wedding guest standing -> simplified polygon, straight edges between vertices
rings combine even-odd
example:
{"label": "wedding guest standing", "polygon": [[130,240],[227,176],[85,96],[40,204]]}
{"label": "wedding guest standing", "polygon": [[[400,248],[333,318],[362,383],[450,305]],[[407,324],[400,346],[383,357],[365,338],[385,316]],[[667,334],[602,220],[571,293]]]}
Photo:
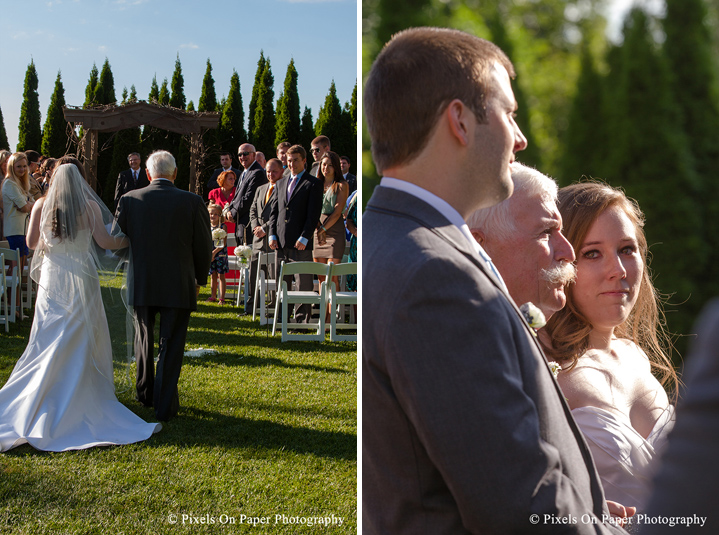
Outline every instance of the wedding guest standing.
{"label": "wedding guest standing", "polygon": [[343,177],[349,184],[349,192],[350,194],[357,190],[357,176],[349,172],[351,164],[350,159],[346,156],[341,156],[340,158]]}
{"label": "wedding guest standing", "polygon": [[236,225],[235,232],[237,244],[241,245],[251,243],[251,229],[247,228],[249,224],[249,210],[258,187],[268,182],[265,171],[256,160],[256,154],[255,147],[248,143],[239,146],[238,156],[243,168],[233,201],[229,204],[229,208],[225,208],[226,219],[234,221]]}
{"label": "wedding guest standing", "polygon": [[[272,206],[269,229],[269,247],[277,252],[277,258],[275,279],[279,276],[281,262],[312,261],[313,235],[320,217],[322,198],[322,182],[305,170],[306,152],[301,145],[293,145],[288,151],[288,166],[291,171],[291,175],[277,182],[276,202]],[[311,305],[304,303],[295,307],[294,315],[296,323],[308,323],[311,319]],[[301,274],[295,276],[298,289],[302,291],[313,291],[314,281],[313,275]],[[287,280],[289,286],[292,282],[291,276]]]}
{"label": "wedding guest standing", "polygon": [[236,178],[240,176],[241,170],[232,165],[232,156],[230,152],[225,151],[220,153],[220,161],[221,167],[214,170],[213,174],[207,184],[207,193],[219,187],[218,178],[221,173],[231,171],[235,174]]}
{"label": "wedding guest standing", "polygon": [[323,156],[331,150],[331,143],[329,138],[325,135],[320,135],[312,140],[310,152],[313,157],[314,161],[310,171],[313,176],[317,177],[319,173],[320,163]]}
{"label": "wedding guest standing", "polygon": [[[131,191],[121,197],[116,216],[120,228],[130,241],[132,263],[131,270],[132,279],[129,291],[136,318],[135,354],[137,358],[137,399],[145,405],[154,407],[156,416],[161,421],[167,421],[176,415],[179,409],[178,382],[181,369],[188,324],[191,312],[196,309],[196,284],[206,285],[211,259],[212,244],[209,216],[201,197],[174,186],[177,170],[174,157],[167,151],[156,151],[146,160],[151,183],[147,187]],[[156,375],[153,358],[155,317],[160,314],[158,362]],[[172,269],[160,269],[169,265]]]}
{"label": "wedding guest standing", "polygon": [[15,250],[20,249],[20,259],[19,272],[23,271],[29,251],[26,242],[26,232],[29,215],[35,202],[30,193],[30,178],[28,161],[24,153],[19,152],[11,155],[7,163],[7,175],[2,184],[3,216],[3,226],[5,237],[9,244],[9,248]]}
{"label": "wedding guest standing", "polygon": [[2,183],[5,179],[7,171],[8,160],[12,154],[9,150],[2,150],[0,153],[0,239],[4,239],[3,222],[4,217],[3,214],[3,206],[1,189]]}
{"label": "wedding guest standing", "polygon": [[[217,296],[219,296],[219,302],[220,306],[225,304],[226,285],[226,275],[229,270],[227,243],[227,225],[221,221],[222,208],[218,205],[211,202],[208,207],[208,210],[213,238],[213,243],[212,258],[210,266],[211,286],[211,296],[206,300],[209,302],[214,302],[218,301]],[[218,232],[225,235],[221,237],[215,237]]]}
{"label": "wedding guest standing", "polygon": [[126,193],[133,190],[142,188],[150,184],[147,176],[146,171],[141,168],[141,158],[139,153],[134,152],[128,155],[128,161],[130,165],[130,169],[125,170],[120,173],[117,178],[114,202],[115,210],[117,210],[120,198]]}
{"label": "wedding guest standing", "polygon": [[572,412],[590,447],[607,499],[629,506],[644,507],[648,498],[655,460],[673,425],[674,411],[664,386],[673,392],[677,385],[677,377],[668,355],[671,346],[662,326],[662,314],[647,262],[648,248],[643,228],[644,217],[637,204],[619,190],[598,182],[583,182],[562,188],[559,193],[559,208],[564,224],[564,233],[574,248],[577,270],[576,281],[567,287],[567,306],[553,315],[545,328],[544,344],[547,355],[562,366],[558,380]]}
{"label": "wedding guest standing", "polygon": [[[233,170],[221,172],[216,180],[218,187],[212,190],[208,194],[208,200],[217,205],[224,211],[230,204],[234,198],[236,191],[236,176]],[[235,228],[235,223],[231,221],[226,221],[227,231],[234,234]]]}
{"label": "wedding guest standing", "polygon": [[[475,210],[495,204],[512,194],[510,165],[527,144],[513,117],[518,107],[510,83],[515,70],[506,55],[493,43],[453,29],[416,28],[396,33],[374,61],[364,89],[364,107],[375,165],[384,176],[374,191],[363,217],[363,330],[362,334],[363,474],[363,527],[365,534],[554,533],[624,533],[602,519],[610,515],[588,450],[572,419],[533,332],[507,294],[489,258],[473,238],[464,220]],[[555,526],[551,520],[575,518],[587,521]]]}
{"label": "wedding guest standing", "polygon": [[[346,240],[344,221],[342,214],[345,208],[349,191],[349,186],[342,176],[340,160],[337,154],[330,151],[325,154],[320,161],[318,177],[323,183],[323,198],[320,218],[313,239],[313,261],[327,264],[331,262],[338,265],[341,261],[344,255]],[[338,277],[334,277],[336,288],[339,289]],[[319,280],[323,281],[324,277],[320,275]]]}

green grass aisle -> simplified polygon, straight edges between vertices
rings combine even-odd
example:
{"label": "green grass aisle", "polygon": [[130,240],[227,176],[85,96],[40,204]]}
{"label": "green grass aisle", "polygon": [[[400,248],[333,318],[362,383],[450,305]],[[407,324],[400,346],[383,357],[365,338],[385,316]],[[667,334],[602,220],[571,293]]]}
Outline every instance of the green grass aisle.
{"label": "green grass aisle", "polygon": [[[186,348],[217,349],[218,354],[185,359],[179,384],[181,408],[179,415],[148,441],[131,445],[62,453],[38,452],[26,445],[0,455],[0,534],[49,534],[265,533],[355,533],[357,528],[356,399],[357,395],[356,344],[346,343],[281,342],[250,317],[237,318],[237,308],[201,302],[191,321]],[[11,325],[9,336],[0,332],[0,384],[4,384],[24,348],[30,331],[30,320]],[[122,402],[146,421],[155,421],[153,411],[140,406],[129,391],[118,395]]]}

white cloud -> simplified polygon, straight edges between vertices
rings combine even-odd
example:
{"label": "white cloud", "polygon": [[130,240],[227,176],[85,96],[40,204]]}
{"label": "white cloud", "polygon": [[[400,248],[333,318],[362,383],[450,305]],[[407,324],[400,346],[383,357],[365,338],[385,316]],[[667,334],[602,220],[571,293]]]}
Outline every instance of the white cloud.
{"label": "white cloud", "polygon": [[179,45],[179,48],[184,49],[197,49],[200,47],[199,46],[191,42],[189,43]]}

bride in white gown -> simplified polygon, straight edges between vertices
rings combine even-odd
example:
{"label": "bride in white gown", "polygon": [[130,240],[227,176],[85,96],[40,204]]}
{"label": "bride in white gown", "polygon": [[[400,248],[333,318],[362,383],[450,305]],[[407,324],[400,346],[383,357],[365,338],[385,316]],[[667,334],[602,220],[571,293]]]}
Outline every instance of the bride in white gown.
{"label": "bride in white gown", "polygon": [[660,310],[647,266],[647,244],[643,229],[644,219],[639,207],[619,190],[597,182],[584,182],[563,188],[559,193],[559,207],[564,223],[564,234],[576,250],[577,280],[567,288],[567,305],[551,317],[541,337],[548,356],[562,366],[558,380],[576,421],[586,438],[603,485],[606,499],[640,509],[646,505],[657,457],[674,422],[674,411],[663,385],[676,390],[677,376],[667,354],[670,344],[660,324]]}
{"label": "bride in white gown", "polygon": [[38,285],[34,319],[27,347],[0,393],[0,452],[27,443],[42,451],[66,451],[106,445],[127,444],[144,440],[160,429],[161,425],[145,422],[117,400],[114,389],[111,341],[100,289],[98,270],[107,258],[104,249],[120,249],[128,246],[128,240],[122,235],[110,235],[104,226],[112,220],[111,215],[87,184],[73,164],[57,167],[47,196],[37,202],[32,212],[27,238],[29,246],[35,250],[31,275]]}

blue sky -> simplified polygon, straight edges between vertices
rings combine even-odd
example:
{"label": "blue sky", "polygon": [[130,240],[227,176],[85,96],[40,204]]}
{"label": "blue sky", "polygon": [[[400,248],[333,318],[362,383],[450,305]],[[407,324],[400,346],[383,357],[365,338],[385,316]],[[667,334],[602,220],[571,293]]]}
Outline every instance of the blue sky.
{"label": "blue sky", "polygon": [[139,99],[146,101],[154,75],[161,86],[164,77],[171,81],[178,52],[181,61],[186,99],[198,105],[207,59],[211,61],[218,100],[227,95],[233,69],[239,73],[244,108],[247,113],[260,51],[270,60],[275,81],[275,101],[282,90],[287,66],[293,57],[298,73],[298,86],[301,108],[310,107],[314,121],[334,79],[341,105],[349,101],[358,75],[357,0],[26,0],[22,2],[3,2],[0,47],[0,104],[11,149],[15,151],[25,72],[32,58],[38,71],[41,120],[44,124],[57,73],[61,71],[67,105],[81,105],[93,62],[101,69],[106,57],[112,68],[117,99],[121,100],[123,87],[135,85]]}

